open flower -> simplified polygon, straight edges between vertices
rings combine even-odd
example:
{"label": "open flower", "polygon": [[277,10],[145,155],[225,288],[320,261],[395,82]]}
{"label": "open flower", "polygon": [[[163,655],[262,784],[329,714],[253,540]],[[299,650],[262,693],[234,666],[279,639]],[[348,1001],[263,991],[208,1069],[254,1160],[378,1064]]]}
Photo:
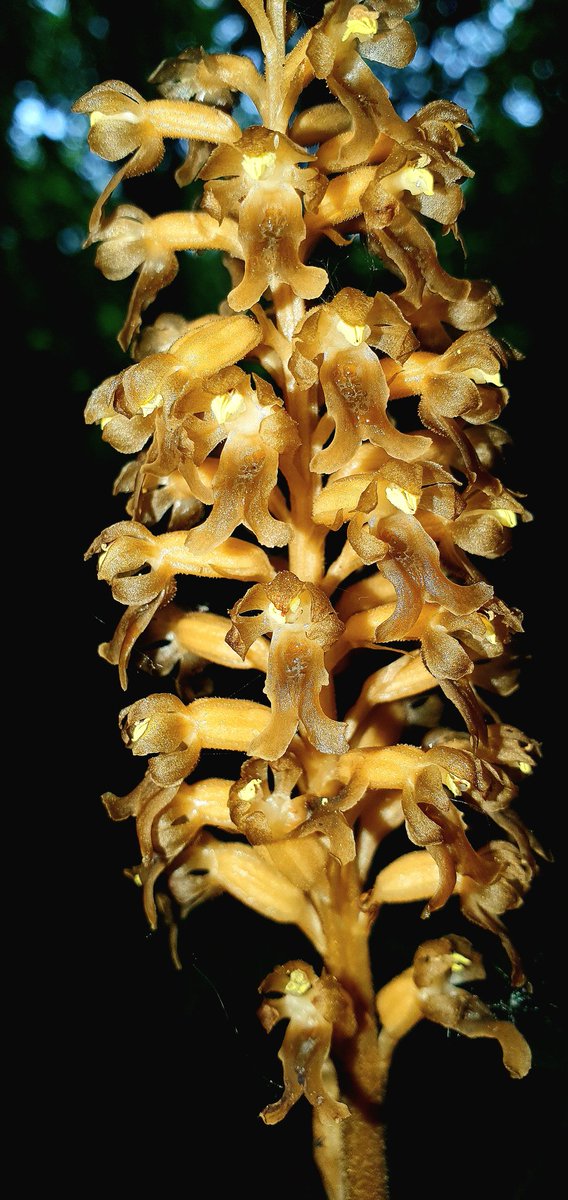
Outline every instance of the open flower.
{"label": "open flower", "polygon": [[[271,500],[277,481],[280,454],[296,449],[299,444],[296,426],[270,385],[257,375],[249,376],[237,367],[218,374],[205,381],[198,396],[190,397],[189,404],[197,415],[182,423],[193,447],[193,453],[187,455],[186,468],[192,458],[197,467],[222,443],[219,460],[208,459],[217,468],[211,485],[200,489],[199,496],[205,503],[212,503],[212,510],[204,522],[189,533],[187,543],[190,552],[205,557],[229,537],[241,522],[245,523],[265,546],[283,546],[289,541],[290,530],[285,522],[274,518],[269,511]],[[198,486],[196,477],[192,476],[194,486]]]}
{"label": "open flower", "polygon": [[[538,868],[533,856],[528,857],[513,843],[496,839],[479,849],[462,868],[458,846],[452,846],[452,852],[456,855],[457,873],[454,894],[458,895],[462,913],[471,921],[495,934],[500,940],[510,960],[512,969],[512,984],[519,987],[526,979],[517,950],[509,937],[501,916],[521,906]],[[432,857],[424,851],[416,851],[396,859],[380,872],[369,895],[369,903],[378,905],[429,899],[438,885],[437,872]]]}
{"label": "open flower", "polygon": [[186,549],[184,531],[154,535],[144,526],[133,521],[123,521],[107,528],[94,540],[85,557],[98,554],[97,576],[110,584],[114,598],[125,605],[146,605],[162,592],[171,588],[171,581],[179,574],[201,575],[210,578],[264,579],[268,581],[274,573],[267,557],[259,547],[231,538],[204,562]]}
{"label": "open flower", "polygon": [[402,140],[395,138],[392,148],[374,172],[361,198],[365,230],[383,258],[406,283],[401,296],[416,308],[420,306],[424,288],[448,301],[457,302],[469,297],[471,286],[468,281],[455,279],[440,267],[433,240],[418,218],[422,216],[438,221],[447,230],[457,231],[456,222],[464,203],[459,181],[474,174],[455,153],[462,144],[459,128],[470,125],[468,114],[456,105],[437,101],[422,108],[409,122]]}
{"label": "open flower", "polygon": [[392,584],[396,593],[396,606],[391,615],[377,626],[377,640],[406,637],[421,615],[423,605],[427,600],[442,605],[451,613],[462,615],[472,613],[490,600],[494,590],[486,583],[458,584],[448,579],[441,569],[438,547],[413,514],[402,511],[375,521],[371,512],[368,518],[355,517],[349,526],[349,539],[364,562],[378,562],[381,571]]}
{"label": "open flower", "polygon": [[168,591],[162,593],[151,603],[142,607],[130,606],[122,617],[110,643],[102,643],[98,651],[106,661],[118,666],[121,685],[125,690],[127,682],[126,674],[131,653],[138,638],[146,632],[140,666],[154,674],[164,676],[177,669],[176,690],[182,698],[189,698],[185,694],[190,686],[189,680],[209,663],[240,670],[255,668],[266,671],[268,656],[268,643],[262,638],[250,650],[244,661],[228,646],[225,639],[231,625],[228,619],[209,612],[185,612],[171,603]]}
{"label": "open flower", "polygon": [[333,1034],[344,1038],[353,1036],[357,1027],[351,997],[332,975],[324,974],[320,980],[308,963],[294,960],[279,966],[262,981],[259,990],[264,998],[258,1013],[264,1029],[269,1033],[282,1018],[288,1021],[282,1045],[278,1056],[283,1065],[284,1092],[280,1100],[264,1109],[260,1116],[268,1124],[275,1124],[284,1118],[303,1093],[324,1123],[338,1122],[350,1116],[349,1108],[331,1095],[324,1079],[324,1068],[328,1066]]}
{"label": "open flower", "polygon": [[[242,90],[236,81],[231,80],[233,87],[224,82],[218,63],[220,56],[207,54],[202,48],[193,47],[185,50],[175,57],[163,60],[147,79],[164,99],[179,101],[195,101],[212,105],[226,112],[230,110],[235,101],[235,92]],[[190,140],[185,161],[176,171],[175,178],[180,187],[193,181],[207,160],[214,147],[214,143]],[[258,74],[249,59],[234,57],[234,63],[243,64],[240,74],[254,77]],[[251,69],[246,70],[245,63]]]}
{"label": "open flower", "polygon": [[283,135],[261,127],[251,127],[245,131],[236,145],[221,148],[212,154],[200,176],[207,181],[203,206],[216,217],[235,216],[238,220],[238,236],[244,261],[244,274],[241,282],[228,295],[228,304],[237,311],[249,308],[260,299],[267,287],[274,289],[281,283],[288,284],[298,296],[307,299],[318,298],[329,280],[324,269],[303,264],[298,253],[306,235],[301,197],[304,193],[308,202],[317,187],[317,176],[313,168],[300,169],[299,163],[311,162],[311,156]]}
{"label": "open flower", "polygon": [[[260,1020],[268,1032],[282,1020],[283,1096],[261,1114],[268,1124],[278,1122],[304,1093],[313,1109],[314,1154],[328,1197],[366,1197],[387,1187],[377,1131],[387,1069],[397,1040],[424,1016],[450,1029],[498,1040],[512,1076],[526,1075],[531,1055],[521,1035],[460,985],[484,977],[482,962],[467,940],[448,936],[419,946],[413,965],[374,996],[368,938],[381,905],[420,899],[427,917],[457,897],[463,916],[498,937],[510,959],[514,984],[525,978],[505,921],[522,902],[544,853],[513,807],[520,781],[535,766],[538,747],[513,726],[503,725],[477,689],[508,696],[516,687],[517,661],[511,644],[522,617],[496,597],[472,555],[494,559],[508,549],[512,528],[531,515],[496,475],[507,434],[494,423],[508,399],[499,374],[509,353],[487,331],[501,300],[491,284],[452,277],[439,263],[431,223],[457,238],[463,182],[473,174],[458,156],[470,117],[454,103],[435,100],[404,121],[368,60],[397,68],[413,57],[412,0],[329,0],[315,27],[304,31],[284,0],[241,0],[261,40],[262,72],[249,57],[190,49],[162,62],[150,78],[161,98],[150,102],[117,80],[93,88],[75,107],[91,116],[90,145],[119,168],[95,205],[87,243],[96,243],[96,264],[109,280],[134,279],[121,341],[134,363],[93,391],[85,413],[110,445],[132,456],[115,483],[131,518],[104,529],[88,551],[124,611],[113,636],[98,649],[125,685],[129,660],[170,682],[120,712],[122,741],[143,764],[144,775],[128,794],[103,796],[113,820],[135,819],[142,860],[127,873],[140,889],[149,923],[165,917],[175,960],[176,917],[223,893],[276,923],[296,925],[323,963],[320,975],[299,959],[275,968],[261,984]],[[143,312],[177,273],[179,252],[221,251],[231,287],[218,312],[191,321],[167,312],[142,330]],[[151,170],[162,158],[166,137],[189,143],[177,183],[197,182],[189,210],[153,217],[127,203],[103,219],[104,203],[121,180]],[[393,295],[340,288],[313,255],[324,239],[344,248],[354,236],[403,281]],[[414,850],[370,873],[384,839],[405,831]],[[229,112],[240,95],[254,104],[260,124],[241,130]],[[239,778],[204,777],[213,754],[218,765],[239,757]],[[369,653],[383,665],[358,686]],[[450,729],[447,700],[459,711],[461,729]],[[266,702],[240,699],[263,684]],[[336,676],[353,663],[355,671],[343,689]],[[231,698],[214,696],[214,681],[226,685]]]}
{"label": "open flower", "polygon": [[398,68],[411,61],[415,48],[414,35],[404,19],[417,5],[411,0],[389,0],[377,3],[353,5],[346,0],[338,0],[327,7],[322,20],[312,32],[308,54],[317,78],[325,79],[330,90],[347,112],[349,119],[347,130],[324,129],[318,160],[327,172],[346,170],[368,160],[380,135],[404,137],[406,125],[397,115],[390,102],[386,90],[363,60],[362,55]]}
{"label": "open flower", "polygon": [[[262,111],[266,88],[264,80],[249,57],[227,54],[209,54],[201,48],[192,47],[183,51],[175,57],[163,60],[148,79],[163,97],[171,100],[196,101],[212,105],[227,112],[235,102],[237,93],[241,92],[249,96],[258,110]],[[207,161],[214,147],[212,142],[190,141],[186,158],[182,166],[177,169],[175,176],[178,185],[183,186],[193,181]]]}
{"label": "open flower", "polygon": [[[114,485],[114,495],[128,494],[129,499],[126,505],[126,512],[133,518],[136,514],[139,521],[146,525],[155,525],[169,512],[167,527],[169,531],[188,530],[203,516],[203,506],[192,493],[190,488],[180,472],[175,471],[167,475],[156,475],[146,469],[146,459],[144,454],[130,461],[121,469]],[[144,478],[143,486],[139,489],[138,485],[141,472]]]}
{"label": "open flower", "polygon": [[[402,67],[408,64],[413,58],[417,46],[413,30],[404,18],[413,13],[417,6],[416,0],[367,0],[349,8],[341,38],[342,43],[358,44],[359,53],[365,58],[391,66]],[[340,5],[338,15],[342,16],[346,5]]]}
{"label": "open flower", "polygon": [[[465,801],[478,811],[491,818],[516,845],[525,859],[533,863],[535,855],[546,858],[545,853],[534,835],[511,806],[518,793],[518,785],[523,776],[532,774],[540,753],[540,746],[515,727],[498,721],[486,726],[484,740],[476,747],[475,768],[478,778],[484,778],[483,790],[472,789],[464,793]],[[465,735],[447,730],[436,736],[436,748],[439,756],[448,752],[463,751]]]}
{"label": "open flower", "polygon": [[159,291],[171,283],[178,273],[178,261],[174,251],[210,249],[235,250],[235,237],[230,224],[221,225],[206,213],[171,213],[152,219],[140,209],[130,205],[120,205],[92,234],[89,241],[99,244],[94,262],[106,278],[114,280],[124,279],[137,270],[138,275],[131,297],[125,322],[118,336],[119,344],[126,349],[139,329],[143,313],[155,299]]}
{"label": "open flower", "polygon": [[458,482],[450,472],[430,461],[408,463],[393,459],[378,451],[377,464],[381,457],[385,460],[379,468],[359,474],[348,468],[344,468],[331,476],[326,486],[315,499],[313,513],[316,522],[337,530],[344,522],[349,521],[353,545],[363,538],[365,543],[364,553],[374,553],[372,542],[366,542],[379,521],[398,511],[415,516],[426,526],[433,526],[444,534],[453,529],[450,522],[462,506],[454,485]]}
{"label": "open flower", "polygon": [[463,421],[474,426],[496,419],[507,402],[508,394],[502,385],[500,370],[506,363],[506,356],[501,344],[485,331],[462,334],[441,356],[418,351],[410,356],[403,366],[385,366],[391,398],[414,395],[420,395],[419,415],[427,428],[452,440],[460,452],[465,470],[471,482],[479,476],[486,483],[487,478],[463,427]]}
{"label": "open flower", "polygon": [[511,543],[511,530],[515,528],[519,520],[526,522],[531,520],[532,516],[523,506],[515,495],[505,489],[498,493],[489,493],[471,488],[462,512],[457,515],[455,520],[449,521],[441,532],[441,541],[446,544],[449,539],[456,545],[472,554],[478,555],[492,559],[503,555],[509,550]]}
{"label": "open flower", "polygon": [[157,922],[156,902],[161,898],[154,896],[154,888],[158,878],[198,836],[205,826],[235,833],[227,806],[227,798],[230,781],[216,778],[205,779],[190,785],[176,783],[167,787],[160,786],[147,774],[136,788],[123,798],[108,792],[102,797],[111,819],[119,821],[134,817],[143,862],[129,873],[136,884],[142,886],[145,910],[150,923],[154,929]]}
{"label": "open flower", "polygon": [[471,1038],[488,1037],[499,1041],[505,1066],[512,1078],[523,1078],[531,1067],[531,1053],[525,1039],[511,1022],[496,1019],[489,1008],[476,995],[461,989],[462,984],[486,978],[481,958],[467,939],[453,934],[422,944],[416,952],[413,966],[383,987],[377,996],[377,1008],[382,1024],[379,1043],[384,1062],[387,1067],[397,1042],[420,1020],[425,1018]]}
{"label": "open flower", "polygon": [[165,787],[182,782],[198,762],[202,750],[213,747],[249,753],[251,743],[266,728],[269,713],[264,706],[251,701],[209,698],[195,700],[186,706],[176,697],[166,694],[160,694],[147,697],[123,709],[119,717],[123,740],[135,756],[153,756],[148,763],[148,777]]}
{"label": "open flower", "polygon": [[[476,659],[501,660],[504,650],[512,635],[522,629],[519,614],[509,609],[499,601],[493,599],[490,606],[484,601],[484,611],[456,615],[443,606],[432,609],[425,613],[420,632],[422,656],[429,671],[439,682],[445,694],[456,705],[474,737],[484,740],[486,736],[485,720],[473,688]],[[484,677],[477,675],[480,685],[484,687]]]}
{"label": "open flower", "polygon": [[411,304],[402,293],[395,294],[393,298],[417,335],[423,350],[439,353],[447,349],[453,342],[447,327],[466,332],[482,330],[494,321],[497,315],[496,310],[501,303],[500,295],[494,285],[485,281],[468,282],[468,292],[463,298],[455,300],[447,299],[425,288],[418,308]]}
{"label": "open flower", "polygon": [[259,739],[250,748],[250,754],[276,761],[287,749],[301,721],[311,744],[324,753],[343,753],[346,749],[345,726],[326,715],[321,705],[321,693],[329,680],[323,654],[340,636],[343,626],[329,601],[319,587],[299,580],[292,572],[282,571],[277,574],[271,583],[250,588],[231,610],[232,630],[227,636],[228,644],[243,657],[257,638],[268,633],[272,634],[265,690],[271,705],[271,720]]}
{"label": "open flower", "polygon": [[193,102],[170,100],[145,101],[141,95],[127,84],[120,81],[112,80],[97,85],[73,104],[73,111],[89,114],[91,125],[88,139],[90,148],[101,157],[109,161],[115,161],[130,155],[127,162],[117,171],[103,191],[92,212],[90,227],[91,234],[98,228],[104,204],[123,178],[144,174],[154,169],[160,162],[164,153],[164,138],[186,138],[215,143],[236,141],[240,135],[239,126],[229,115],[210,106]]}
{"label": "open flower", "polygon": [[308,893],[325,879],[330,856],[343,866],[355,858],[355,846],[353,834],[343,814],[333,809],[327,796],[322,797],[303,790],[294,795],[304,769],[292,752],[272,763],[257,759],[248,759],[241,769],[241,777],[231,788],[229,795],[229,810],[235,826],[258,851],[267,862],[272,862],[293,884]]}
{"label": "open flower", "polygon": [[302,383],[313,383],[319,378],[313,362],[320,359],[319,375],[328,417],[336,428],[331,444],[315,454],[310,465],[313,471],[330,473],[347,466],[362,443],[367,440],[402,461],[412,461],[427,451],[430,445],[428,438],[398,433],[387,415],[389,392],[381,364],[372,346],[398,356],[402,362],[409,353],[414,342],[408,326],[393,302],[380,292],[373,298],[347,287],[339,292],[333,301],[312,311],[297,332],[296,351],[291,366]]}
{"label": "open flower", "polygon": [[109,378],[92,393],[85,410],[85,418],[88,424],[100,422],[104,439],[124,454],[141,450],[177,399],[199,384],[200,380],[240,359],[250,352],[260,339],[260,329],[257,323],[245,315],[213,316],[193,321],[187,331],[164,352],[148,355],[116,376]]}

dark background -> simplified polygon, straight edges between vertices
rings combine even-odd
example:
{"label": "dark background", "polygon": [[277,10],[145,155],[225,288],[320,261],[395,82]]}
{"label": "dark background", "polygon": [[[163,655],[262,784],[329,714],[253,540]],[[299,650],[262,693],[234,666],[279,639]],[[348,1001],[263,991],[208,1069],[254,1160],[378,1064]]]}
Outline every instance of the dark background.
{"label": "dark background", "polygon": [[[6,264],[5,289],[22,344],[16,361],[22,383],[16,438],[33,452],[18,456],[19,486],[31,490],[38,516],[24,566],[30,580],[31,662],[24,685],[39,707],[33,724],[52,728],[29,757],[38,801],[22,804],[33,860],[26,859],[24,890],[34,902],[30,952],[34,981],[24,999],[48,1062],[26,1078],[21,1114],[24,1129],[36,1110],[50,1128],[46,1184],[68,1177],[68,1155],[79,1156],[86,1183],[147,1193],[172,1189],[218,1195],[240,1186],[252,1200],[320,1197],[318,1178],[311,1163],[307,1104],[301,1102],[280,1127],[265,1129],[257,1111],[279,1095],[278,1032],[267,1039],[255,1017],[258,983],[274,964],[309,953],[294,930],[268,923],[225,897],[195,911],[181,933],[182,974],[171,967],[165,933],[148,934],[137,891],[121,872],[137,858],[133,827],[110,825],[97,799],[102,790],[127,791],[141,770],[119,744],[115,714],[124,702],[114,671],[96,657],[96,644],[108,637],[118,616],[105,590],[80,563],[80,549],[122,512],[109,493],[119,457],[82,426],[82,407],[92,387],[125,363],[114,341],[130,286],[102,280],[80,248],[91,205],[106,175],[84,146],[85,119],[68,115],[70,102],[100,79],[121,78],[139,88],[160,59],[190,45],[243,49],[257,44],[236,2],[166,0],[141,6],[105,0],[41,0],[9,4],[2,107],[8,137],[2,148],[6,211],[0,230]],[[472,110],[480,140],[464,153],[477,172],[460,225],[469,252],[466,274],[495,280],[506,305],[496,330],[527,355],[508,375],[513,399],[503,421],[516,441],[503,472],[508,485],[525,492],[537,521],[516,531],[513,555],[488,567],[502,597],[525,610],[528,653],[521,692],[500,705],[502,716],[543,741],[551,764],[552,693],[561,649],[553,622],[563,616],[551,562],[561,517],[550,496],[564,429],[560,415],[563,349],[559,307],[551,298],[562,254],[561,177],[565,156],[560,89],[560,4],[522,0],[425,0],[418,15],[419,69],[382,73],[405,117],[433,96],[448,95]],[[443,1200],[456,1194],[515,1200],[545,1194],[561,1161],[563,1070],[563,878],[559,807],[566,793],[563,776],[548,765],[526,782],[523,814],[558,862],[543,869],[525,908],[508,919],[533,983],[533,993],[511,992],[499,945],[463,923],[452,904],[423,927],[415,905],[382,915],[373,944],[378,986],[409,964],[416,942],[451,930],[464,933],[484,952],[489,977],[482,993],[500,1015],[512,1013],[533,1047],[535,1067],[524,1083],[508,1080],[494,1043],[467,1041],[423,1022],[402,1044],[395,1059],[388,1102],[392,1200],[404,1200],[425,1184]],[[216,306],[227,280],[216,256],[185,257],[178,279],[150,311],[178,310],[193,316]],[[159,172],[129,184],[125,197],[153,214],[188,204],[173,182],[174,146]],[[356,247],[345,262],[325,251],[335,288],[350,280],[370,290],[385,279]],[[135,672],[128,700],[160,686]],[[444,259],[458,275],[463,272],[456,249],[444,247]],[[206,771],[223,774],[223,757],[210,754]],[[387,857],[404,848],[403,835],[393,835]],[[56,1084],[64,1096],[53,1114],[49,1098]],[[52,683],[64,694],[54,705],[47,700]],[[311,21],[320,10],[308,3],[299,9]]]}

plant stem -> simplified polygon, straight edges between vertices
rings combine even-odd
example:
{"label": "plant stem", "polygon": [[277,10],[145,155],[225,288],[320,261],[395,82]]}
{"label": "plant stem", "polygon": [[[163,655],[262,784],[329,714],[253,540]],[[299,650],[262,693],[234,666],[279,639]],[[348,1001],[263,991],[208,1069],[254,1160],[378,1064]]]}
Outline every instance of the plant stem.
{"label": "plant stem", "polygon": [[340,1126],[341,1138],[337,1140],[342,1182],[342,1200],[388,1200],[388,1188],[383,1119],[381,1107],[384,1073],[381,1069],[368,943],[368,921],[359,904],[361,885],[355,862],[342,867],[334,861],[329,869],[329,893],[317,901],[326,941],[325,963],[330,972],[341,982],[352,998],[358,1026],[353,1037],[336,1042],[334,1053],[342,1099],[348,1104],[352,1115]]}
{"label": "plant stem", "polygon": [[[301,445],[292,458],[288,457],[286,465],[286,476],[290,490],[290,500],[293,531],[289,547],[289,568],[302,580],[319,584],[324,574],[324,556],[325,528],[314,523],[312,514],[314,497],[321,487],[321,478],[310,471],[310,462],[312,455],[312,439],[318,416],[317,389],[306,389],[299,386],[286,365],[285,374],[285,401],[287,410],[297,424]],[[275,320],[280,332],[292,346],[294,330],[305,313],[305,305],[286,284],[281,284],[272,290]]]}

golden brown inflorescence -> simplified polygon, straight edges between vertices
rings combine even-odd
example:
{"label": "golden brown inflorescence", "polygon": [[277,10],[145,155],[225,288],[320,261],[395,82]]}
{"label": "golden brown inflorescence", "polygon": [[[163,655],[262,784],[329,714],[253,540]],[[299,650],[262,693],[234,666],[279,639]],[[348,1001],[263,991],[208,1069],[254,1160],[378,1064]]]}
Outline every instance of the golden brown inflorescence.
{"label": "golden brown inflorescence", "polygon": [[[495,473],[505,435],[495,422],[509,398],[500,377],[508,352],[488,331],[500,298],[490,283],[454,278],[441,268],[424,216],[457,236],[462,180],[472,174],[458,156],[469,116],[454,103],[435,101],[404,122],[365,59],[403,68],[414,54],[413,0],[331,0],[317,26],[290,40],[299,23],[281,0],[241,0],[260,37],[265,66],[261,75],[249,58],[191,50],[161,64],[151,77],[160,98],[148,101],[121,81],[101,83],[75,104],[91,116],[90,147],[109,161],[124,160],[94,207],[89,234],[98,266],[109,279],[136,278],[120,342],[135,362],[93,391],[86,420],[100,425],[103,439],[131,458],[116,480],[130,518],[107,528],[93,543],[99,574],[125,609],[112,640],[100,648],[126,687],[128,662],[139,638],[155,672],[178,670],[177,695],[162,693],[131,704],[119,716],[123,739],[134,755],[148,760],[144,776],[128,796],[103,798],[113,820],[135,817],[142,858],[133,873],[152,924],[176,902],[180,915],[224,891],[273,921],[296,924],[313,945],[319,969],[299,960],[279,966],[262,982],[260,1017],[267,1031],[284,1018],[284,1095],[261,1114],[268,1124],[279,1121],[303,1093],[313,1107],[315,1155],[328,1197],[369,1200],[387,1195],[379,1110],[396,1041],[423,1017],[470,1036],[496,1037],[511,1075],[526,1075],[531,1055],[520,1033],[459,985],[485,976],[480,957],[465,938],[449,935],[419,946],[413,964],[374,995],[368,939],[382,904],[423,901],[423,915],[458,902],[466,918],[497,935],[509,958],[515,986],[526,978],[503,916],[521,904],[537,868],[538,844],[511,807],[523,776],[532,772],[539,747],[495,714],[491,693],[506,697],[517,685],[511,639],[521,628],[520,614],[495,596],[478,563],[505,553],[517,522],[531,517]],[[191,321],[169,313],[141,330],[142,313],[177,273],[179,251],[221,250],[232,282],[220,311]],[[119,181],[152,170],[162,158],[165,138],[189,140],[178,183],[203,182],[198,208],[152,217],[126,203],[109,213],[106,204]],[[332,289],[324,268],[309,259],[325,238],[341,246],[362,237],[403,285],[391,294]],[[211,665],[265,674],[266,703],[219,697],[188,683]],[[238,597],[228,614],[174,605],[177,578],[184,575],[235,581]],[[188,778],[208,749],[238,751],[243,757],[240,779]],[[341,676],[359,648],[381,657],[350,707],[342,699]],[[402,824],[415,849],[370,875],[375,850]],[[242,131],[230,112],[240,92],[251,98],[263,123]],[[315,78],[328,84],[329,102],[302,108],[301,95]],[[403,397],[414,398],[415,428],[396,427]]]}

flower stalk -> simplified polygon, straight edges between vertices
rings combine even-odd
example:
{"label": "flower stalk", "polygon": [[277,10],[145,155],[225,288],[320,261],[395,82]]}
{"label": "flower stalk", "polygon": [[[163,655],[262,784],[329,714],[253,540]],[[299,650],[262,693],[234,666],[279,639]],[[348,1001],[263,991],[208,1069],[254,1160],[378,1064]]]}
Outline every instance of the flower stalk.
{"label": "flower stalk", "polygon": [[[149,100],[120,80],[99,84],[74,106],[91,117],[90,146],[119,167],[92,210],[88,242],[97,246],[95,263],[109,280],[136,276],[120,342],[134,360],[90,395],[85,417],[127,461],[115,483],[129,517],[103,530],[88,550],[124,613],[100,655],[117,667],[123,689],[133,663],[171,680],[177,694],[163,691],[125,707],[119,717],[124,744],[147,766],[129,795],[102,798],[113,820],[135,819],[142,860],[131,871],[153,928],[163,915],[175,948],[176,926],[195,906],[225,892],[271,921],[295,924],[313,946],[313,960],[282,963],[261,983],[260,1021],[268,1032],[282,1020],[283,1093],[260,1115],[274,1125],[304,1096],[313,1108],[314,1154],[328,1200],[387,1200],[383,1107],[390,1064],[398,1041],[422,1018],[469,1036],[495,1038],[512,1077],[527,1075],[531,1053],[520,1032],[461,984],[485,978],[480,956],[465,937],[454,933],[419,944],[413,962],[377,992],[368,945],[384,904],[421,903],[423,917],[447,907],[497,936],[517,987],[527,978],[505,918],[524,901],[543,851],[513,809],[519,785],[535,766],[539,746],[495,713],[493,695],[506,698],[517,685],[513,640],[521,630],[521,615],[497,597],[481,566],[508,551],[517,525],[531,516],[497,474],[505,434],[497,423],[509,397],[501,378],[509,352],[488,330],[501,300],[492,284],[451,277],[439,264],[431,223],[455,236],[469,169],[458,154],[471,123],[464,109],[436,100],[403,122],[369,62],[404,68],[414,55],[413,0],[330,0],[315,27],[304,29],[283,0],[240,0],[257,31],[264,60],[262,75],[248,58],[191,49],[161,63],[151,77],[160,98]],[[177,274],[179,253],[205,249],[223,253],[232,284],[220,310],[191,321],[170,312],[143,326],[144,312]],[[189,143],[177,183],[200,182],[197,208],[153,217],[128,204],[107,208],[118,183],[157,167],[169,139]],[[361,238],[397,280],[371,295],[348,286],[335,291],[313,255],[328,239],[341,247]],[[261,702],[213,694],[216,667],[256,673],[263,689]],[[232,580],[238,595],[228,613],[203,606],[198,579]],[[413,848],[375,871],[374,852],[402,825]],[[362,653],[370,665],[367,679],[349,706],[342,675]],[[241,755],[240,778],[217,778],[209,752],[224,749]],[[242,130],[230,112],[240,92],[250,96],[261,123]],[[305,90],[314,79],[325,81],[332,99],[311,106]],[[191,608],[173,600],[183,576],[193,579]]]}

